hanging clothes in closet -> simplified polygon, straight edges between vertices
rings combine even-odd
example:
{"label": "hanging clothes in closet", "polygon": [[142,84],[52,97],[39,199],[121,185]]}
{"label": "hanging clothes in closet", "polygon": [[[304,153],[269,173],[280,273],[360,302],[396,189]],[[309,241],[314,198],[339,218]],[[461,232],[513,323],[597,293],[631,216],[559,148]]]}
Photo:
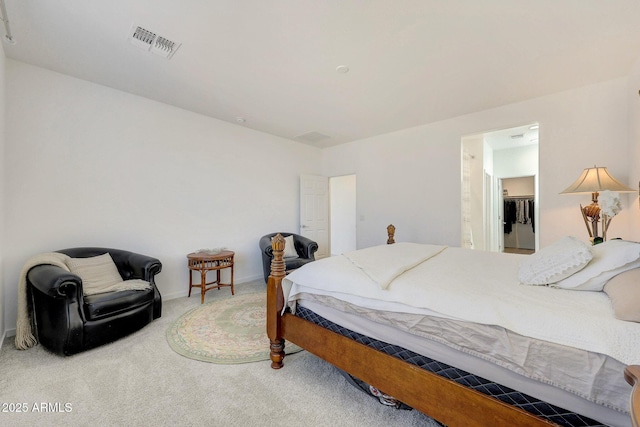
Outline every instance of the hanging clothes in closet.
{"label": "hanging clothes in closet", "polygon": [[531,224],[534,233],[535,232],[534,211],[534,200],[530,198],[504,198],[504,232],[508,234],[512,232],[513,224],[519,223],[524,224]]}

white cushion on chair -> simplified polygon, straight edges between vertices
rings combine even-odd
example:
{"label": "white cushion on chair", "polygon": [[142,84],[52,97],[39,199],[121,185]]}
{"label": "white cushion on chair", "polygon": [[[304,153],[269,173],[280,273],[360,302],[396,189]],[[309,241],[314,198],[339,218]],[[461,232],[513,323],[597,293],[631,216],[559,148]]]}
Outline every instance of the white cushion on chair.
{"label": "white cushion on chair", "polygon": [[[284,237],[285,242],[285,246],[283,256],[285,258],[295,258],[299,256],[295,248],[294,240],[293,235],[288,235],[290,236]],[[274,237],[272,237],[271,240],[272,242]]]}
{"label": "white cushion on chair", "polygon": [[83,287],[83,291],[85,295],[99,293],[105,289],[110,288],[123,281],[114,262],[109,253],[93,257],[83,258],[72,258],[67,261],[70,272],[77,275],[82,279]]}
{"label": "white cushion on chair", "polygon": [[292,257],[298,257],[297,250],[296,252],[293,235],[292,235],[285,237],[285,248],[284,252],[283,257],[287,258]]}

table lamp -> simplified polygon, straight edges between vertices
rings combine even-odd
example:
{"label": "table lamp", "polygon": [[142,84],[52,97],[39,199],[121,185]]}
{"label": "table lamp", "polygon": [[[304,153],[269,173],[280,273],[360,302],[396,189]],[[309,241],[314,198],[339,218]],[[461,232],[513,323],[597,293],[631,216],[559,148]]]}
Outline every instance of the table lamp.
{"label": "table lamp", "polygon": [[[598,234],[598,223],[600,219],[601,207],[598,203],[599,192],[604,191],[619,192],[634,192],[636,191],[618,181],[608,172],[606,167],[599,167],[595,166],[592,168],[586,168],[575,182],[565,189],[559,194],[580,194],[591,193],[592,197],[592,203],[584,207],[580,204],[580,210],[591,240],[595,244],[600,242],[606,240],[606,232],[612,218],[617,212],[615,209],[613,215],[604,213],[603,215],[602,238]],[[617,204],[619,209],[619,201],[615,195],[612,202]]]}

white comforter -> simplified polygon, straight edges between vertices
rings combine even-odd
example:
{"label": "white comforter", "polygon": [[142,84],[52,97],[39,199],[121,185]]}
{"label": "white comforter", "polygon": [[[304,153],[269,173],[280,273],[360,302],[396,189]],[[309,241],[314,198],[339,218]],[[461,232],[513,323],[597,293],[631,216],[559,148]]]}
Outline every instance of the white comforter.
{"label": "white comforter", "polygon": [[[522,255],[503,254],[448,247],[407,243],[398,243],[366,249],[367,260],[363,260],[361,251],[323,259],[306,265],[288,275],[283,281],[284,296],[291,307],[304,292],[326,295],[368,308],[411,313],[420,313],[491,325],[498,325],[522,335],[608,355],[626,364],[640,364],[640,324],[615,319],[608,296],[602,292],[583,292],[551,288],[544,286],[526,286],[518,283],[518,268]],[[413,256],[406,262],[398,255],[414,249],[420,259]],[[393,271],[396,276],[390,279],[383,271]]]}

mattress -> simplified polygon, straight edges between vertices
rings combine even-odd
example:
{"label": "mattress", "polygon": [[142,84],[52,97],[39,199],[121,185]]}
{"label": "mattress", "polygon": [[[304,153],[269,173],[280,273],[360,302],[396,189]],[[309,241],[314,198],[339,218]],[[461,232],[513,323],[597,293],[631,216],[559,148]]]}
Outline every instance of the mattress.
{"label": "mattress", "polygon": [[[610,300],[604,292],[576,291],[539,286],[520,285],[517,278],[520,261],[524,255],[505,254],[454,248],[448,248],[404,272],[400,269],[403,252],[398,265],[391,264],[390,271],[400,271],[387,288],[383,288],[343,255],[321,259],[293,272],[282,280],[283,292],[288,305],[294,307],[299,293],[310,293],[332,296],[343,301],[365,308],[403,313],[423,314],[487,325],[497,325],[521,335],[610,356],[626,364],[640,364],[640,323],[620,321],[614,317]],[[364,249],[363,251],[386,249],[385,256],[399,244]],[[426,246],[428,250],[432,245],[413,245],[419,248]],[[389,262],[395,257],[389,256]]]}
{"label": "mattress", "polygon": [[[544,416],[561,425],[572,426],[606,425],[628,427],[632,424],[628,412],[628,398],[631,388],[625,383],[622,373],[625,365],[609,357],[576,350],[567,352],[563,346],[534,340],[490,328],[442,318],[420,319],[411,316],[400,319],[397,313],[384,313],[369,311],[329,297],[303,294],[298,297],[298,311],[308,310],[321,320],[328,319],[329,324],[338,325],[340,330],[352,331],[376,342],[399,348],[399,352],[410,359],[425,357],[427,367],[433,362],[437,372],[466,385],[476,386],[479,391],[494,395],[510,403],[521,403],[523,408],[540,416]],[[554,364],[538,364],[540,354],[545,355],[544,360],[554,359]],[[453,338],[457,336],[476,336],[472,340]],[[504,346],[516,347],[515,351],[505,351]]]}

